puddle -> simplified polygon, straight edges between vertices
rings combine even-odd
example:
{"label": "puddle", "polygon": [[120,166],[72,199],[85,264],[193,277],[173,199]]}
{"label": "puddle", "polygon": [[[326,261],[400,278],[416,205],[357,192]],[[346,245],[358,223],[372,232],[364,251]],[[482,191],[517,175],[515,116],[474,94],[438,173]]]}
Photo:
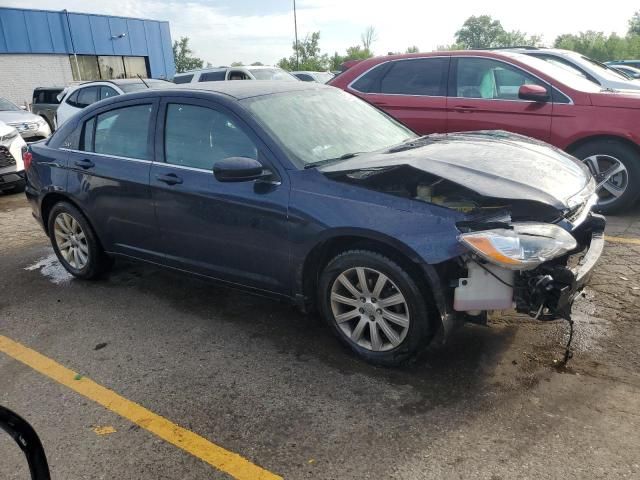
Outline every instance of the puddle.
{"label": "puddle", "polygon": [[74,277],[69,273],[68,273],[60,263],[54,253],[50,255],[42,258],[32,265],[25,267],[25,270],[30,271],[40,270],[38,271],[53,283],[57,285],[69,282]]}

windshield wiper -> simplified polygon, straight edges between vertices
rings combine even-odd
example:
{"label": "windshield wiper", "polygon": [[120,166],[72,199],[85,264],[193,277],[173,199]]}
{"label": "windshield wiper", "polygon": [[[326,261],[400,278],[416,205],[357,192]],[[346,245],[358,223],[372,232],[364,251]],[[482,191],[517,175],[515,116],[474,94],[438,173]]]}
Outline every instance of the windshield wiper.
{"label": "windshield wiper", "polygon": [[338,157],[332,158],[327,159],[311,163],[306,164],[303,169],[308,169],[326,165],[349,159],[354,157],[360,154],[360,152],[353,152],[351,153],[346,153]]}

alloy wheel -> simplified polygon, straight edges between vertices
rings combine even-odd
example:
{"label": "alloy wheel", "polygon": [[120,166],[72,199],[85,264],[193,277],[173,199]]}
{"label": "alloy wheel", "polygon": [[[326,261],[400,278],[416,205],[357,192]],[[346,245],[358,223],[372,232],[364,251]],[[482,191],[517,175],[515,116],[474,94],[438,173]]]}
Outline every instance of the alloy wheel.
{"label": "alloy wheel", "polygon": [[77,270],[82,270],[87,264],[89,260],[89,249],[84,231],[77,220],[68,213],[62,212],[55,218],[54,234],[56,245],[61,255],[68,264],[73,268]]}
{"label": "alloy wheel", "polygon": [[606,205],[615,202],[618,198],[624,194],[628,186],[629,176],[627,169],[623,163],[618,159],[610,155],[601,154],[597,154],[588,157],[583,160],[588,167],[595,179],[596,183],[596,190],[599,197],[599,205]]}
{"label": "alloy wheel", "polygon": [[339,274],[333,283],[330,294],[330,300],[332,312],[337,325],[345,336],[350,341],[365,349],[376,352],[388,351],[399,346],[405,338],[408,332],[410,324],[410,317],[408,305],[404,295],[393,281],[380,271],[365,267],[353,267]]}

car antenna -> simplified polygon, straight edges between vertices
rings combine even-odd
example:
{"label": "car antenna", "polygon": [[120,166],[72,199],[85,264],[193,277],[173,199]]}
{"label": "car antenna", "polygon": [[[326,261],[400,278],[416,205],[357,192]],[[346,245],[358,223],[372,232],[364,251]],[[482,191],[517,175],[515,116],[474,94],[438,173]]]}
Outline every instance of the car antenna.
{"label": "car antenna", "polygon": [[142,78],[140,74],[137,74],[137,76],[147,88],[150,88],[146,81]]}

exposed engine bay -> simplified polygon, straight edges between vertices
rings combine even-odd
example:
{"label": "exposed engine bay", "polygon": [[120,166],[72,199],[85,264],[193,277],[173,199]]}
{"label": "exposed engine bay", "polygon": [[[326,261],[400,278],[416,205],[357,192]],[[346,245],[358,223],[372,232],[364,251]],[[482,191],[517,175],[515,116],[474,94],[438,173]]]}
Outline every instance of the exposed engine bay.
{"label": "exposed engine bay", "polygon": [[393,195],[429,203],[468,214],[468,221],[524,221],[531,220],[553,222],[560,218],[557,209],[548,205],[528,200],[510,200],[483,196],[459,184],[408,165],[387,166],[354,171],[334,172],[326,174],[332,179]]}

